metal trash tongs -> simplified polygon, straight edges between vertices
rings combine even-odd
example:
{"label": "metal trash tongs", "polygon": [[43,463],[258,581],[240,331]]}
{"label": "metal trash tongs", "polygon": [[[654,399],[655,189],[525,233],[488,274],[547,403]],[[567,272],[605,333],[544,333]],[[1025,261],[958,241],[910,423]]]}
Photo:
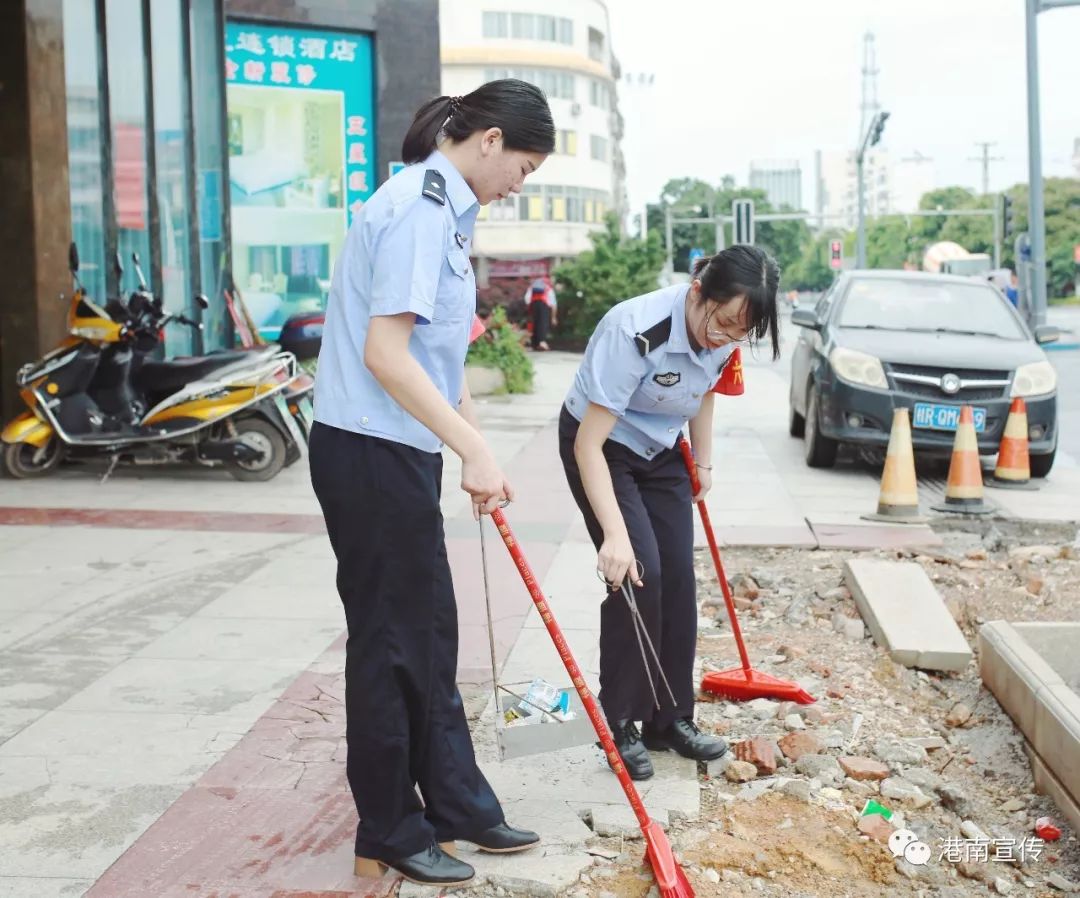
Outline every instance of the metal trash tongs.
{"label": "metal trash tongs", "polygon": [[[620,587],[629,609],[644,667],[648,678],[656,709],[661,710],[652,672],[645,649],[647,645],[662,681],[671,700],[672,708],[676,708],[678,704],[638,607],[629,575],[622,582]],[[644,576],[644,568],[640,561],[636,561],[639,577]],[[611,589],[611,584],[598,569],[597,575]]]}

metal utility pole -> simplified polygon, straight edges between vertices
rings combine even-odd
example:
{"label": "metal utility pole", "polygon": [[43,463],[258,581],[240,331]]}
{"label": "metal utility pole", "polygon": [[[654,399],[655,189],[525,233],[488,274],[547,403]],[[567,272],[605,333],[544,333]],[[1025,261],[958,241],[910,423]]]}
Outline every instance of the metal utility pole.
{"label": "metal utility pole", "polygon": [[1025,0],[1028,121],[1029,178],[1029,214],[1028,231],[1030,243],[1030,275],[1031,325],[1045,325],[1047,302],[1045,227],[1045,216],[1041,159],[1041,128],[1039,102],[1037,17],[1039,13],[1055,8],[1080,6],[1080,0]]}
{"label": "metal utility pole", "polygon": [[990,163],[994,161],[1003,161],[1003,156],[991,157],[989,154],[990,148],[997,144],[994,142],[976,142],[976,146],[982,149],[981,156],[977,157],[969,157],[968,161],[982,162],[982,195],[989,195],[989,171]]}
{"label": "metal utility pole", "polygon": [[856,156],[858,198],[857,225],[856,267],[862,269],[867,267],[867,249],[866,245],[864,161],[867,150],[879,142],[885,123],[889,117],[889,112],[879,112],[875,114],[862,138]]}
{"label": "metal utility pole", "polygon": [[880,110],[880,106],[877,98],[877,76],[880,72],[876,60],[875,37],[873,32],[867,31],[864,36],[864,59],[863,57],[860,116],[858,139],[865,133],[869,125]]}

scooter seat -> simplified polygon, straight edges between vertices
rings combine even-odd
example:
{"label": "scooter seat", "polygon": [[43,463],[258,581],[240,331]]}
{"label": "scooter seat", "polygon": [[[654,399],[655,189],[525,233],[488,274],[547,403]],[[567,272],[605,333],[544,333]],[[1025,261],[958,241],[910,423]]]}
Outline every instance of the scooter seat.
{"label": "scooter seat", "polygon": [[267,360],[279,351],[276,344],[249,350],[226,350],[203,356],[181,357],[164,361],[145,360],[135,373],[134,378],[135,388],[144,393],[155,394],[175,392],[192,382],[209,378],[229,368],[240,368]]}

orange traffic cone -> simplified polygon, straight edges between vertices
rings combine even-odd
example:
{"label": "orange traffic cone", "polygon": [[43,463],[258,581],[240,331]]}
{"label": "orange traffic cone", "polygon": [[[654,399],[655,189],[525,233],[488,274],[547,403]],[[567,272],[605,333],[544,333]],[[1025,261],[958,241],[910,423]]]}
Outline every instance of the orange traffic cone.
{"label": "orange traffic cone", "polygon": [[744,391],[744,381],[740,347],[736,346],[721,371],[720,376],[712,391],[722,395],[742,395]]}
{"label": "orange traffic cone", "polygon": [[1025,401],[1019,397],[1012,401],[1005,429],[1000,445],[997,464],[992,478],[988,485],[1003,488],[1034,490],[1039,488],[1031,482],[1030,461],[1028,443],[1028,427]]}
{"label": "orange traffic cone", "polygon": [[932,508],[937,511],[971,514],[989,513],[992,509],[984,503],[982,474],[972,408],[968,406],[962,406],[949,471],[944,503]]}
{"label": "orange traffic cone", "polygon": [[869,520],[916,524],[925,522],[928,518],[920,515],[911,432],[907,407],[895,409],[882,477],[877,514],[863,515],[864,519]]}

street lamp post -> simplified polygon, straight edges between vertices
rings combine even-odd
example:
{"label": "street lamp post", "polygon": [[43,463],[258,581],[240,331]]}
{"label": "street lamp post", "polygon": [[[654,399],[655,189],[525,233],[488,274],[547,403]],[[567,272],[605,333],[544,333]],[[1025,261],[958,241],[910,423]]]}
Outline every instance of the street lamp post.
{"label": "street lamp post", "polygon": [[871,121],[856,153],[857,179],[857,224],[856,267],[861,269],[867,267],[867,257],[865,211],[864,161],[867,150],[879,142],[885,124],[890,114],[886,112],[878,112]]}
{"label": "street lamp post", "polygon": [[1029,215],[1028,230],[1030,245],[1030,280],[1031,324],[1035,326],[1046,323],[1047,296],[1045,230],[1045,217],[1041,157],[1041,128],[1039,102],[1037,15],[1053,8],[1080,6],[1080,0],[1025,0],[1029,163]]}

